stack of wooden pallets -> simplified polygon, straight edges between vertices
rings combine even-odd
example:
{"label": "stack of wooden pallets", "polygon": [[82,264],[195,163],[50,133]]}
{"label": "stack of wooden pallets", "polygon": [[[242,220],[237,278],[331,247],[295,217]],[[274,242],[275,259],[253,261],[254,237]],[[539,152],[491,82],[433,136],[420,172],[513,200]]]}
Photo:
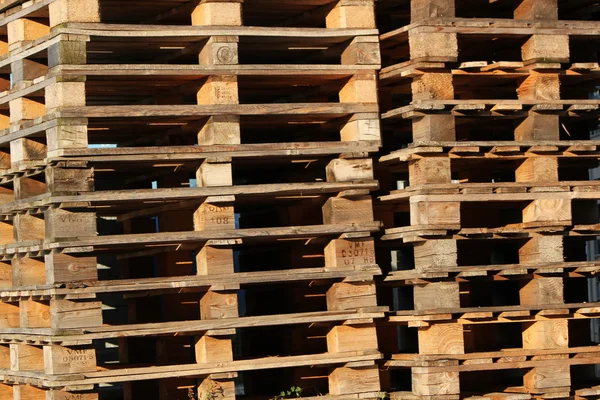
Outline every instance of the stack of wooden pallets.
{"label": "stack of wooden pallets", "polygon": [[379,348],[392,356],[384,363],[400,399],[593,399],[600,395],[594,364],[600,363],[600,353],[589,323],[600,314],[600,304],[588,291],[588,278],[597,272],[599,266],[589,249],[599,232],[598,203],[600,186],[589,178],[589,170],[598,166],[598,142],[588,140],[598,123],[598,100],[591,100],[598,84],[598,58],[594,47],[598,41],[597,2],[544,0],[495,1],[413,0],[380,2],[378,9],[380,19],[382,59],[380,83],[384,153],[380,159],[380,181],[384,192],[377,206],[386,229],[380,246],[393,256],[377,260],[387,274],[384,279],[395,305],[388,319],[386,348]]}
{"label": "stack of wooden pallets", "polygon": [[600,268],[593,251],[600,228],[600,185],[589,178],[600,157],[600,142],[589,140],[598,123],[597,81],[600,8],[593,0],[517,0],[0,0],[0,393],[0,400],[167,400],[276,399],[295,397],[449,400],[600,399],[597,321],[600,309],[594,276]]}
{"label": "stack of wooden pallets", "polygon": [[373,277],[381,273],[375,262],[373,234],[381,225],[374,221],[370,191],[377,189],[371,156],[380,146],[376,75],[380,62],[373,0],[225,1],[19,0],[0,3],[2,111],[1,231],[0,398],[17,400],[50,399],[232,399],[238,396],[272,397],[299,385],[303,395],[376,397],[380,389],[375,318],[383,318],[386,308],[378,306]]}

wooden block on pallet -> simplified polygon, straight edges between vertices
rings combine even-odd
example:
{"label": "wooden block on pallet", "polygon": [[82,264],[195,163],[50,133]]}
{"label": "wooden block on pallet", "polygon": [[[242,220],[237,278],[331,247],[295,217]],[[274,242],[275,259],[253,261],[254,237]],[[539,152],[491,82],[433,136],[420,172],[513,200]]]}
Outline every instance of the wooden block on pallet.
{"label": "wooden block on pallet", "polygon": [[238,304],[237,293],[207,291],[209,292],[205,293],[200,301],[200,310],[202,319],[212,319],[235,318],[239,316],[238,311]]}
{"label": "wooden block on pallet", "polygon": [[14,395],[13,400],[47,400],[46,395],[47,391],[33,386],[27,385],[13,385],[13,391]]}
{"label": "wooden block on pallet", "polygon": [[197,103],[201,105],[210,104],[239,104],[238,93],[238,87],[237,76],[231,75],[221,75],[219,76],[210,76],[199,89],[197,93]]}
{"label": "wooden block on pallet", "polygon": [[568,320],[564,319],[555,319],[557,320],[540,321],[523,323],[523,331],[522,336],[524,349],[557,349],[566,348],[569,346],[568,339],[569,335],[568,328]]}
{"label": "wooden block on pallet", "polygon": [[78,194],[82,192],[90,192],[94,191],[94,170],[91,168],[66,168],[50,167],[45,169],[45,180],[49,192],[54,193],[71,193]]}
{"label": "wooden block on pallet", "polygon": [[534,113],[530,113],[515,129],[515,141],[522,141],[545,140],[551,141],[560,139],[560,123],[558,115],[554,115]]}
{"label": "wooden block on pallet", "polygon": [[242,0],[215,1],[207,0],[202,0],[191,13],[192,25],[197,26],[215,25],[224,26],[242,26]]}
{"label": "wooden block on pallet", "polygon": [[8,115],[0,114],[0,129],[6,129],[10,128],[11,124],[11,121],[9,116]]}
{"label": "wooden block on pallet", "polygon": [[197,274],[200,275],[226,274],[230,274],[234,273],[234,262],[233,251],[231,247],[212,246],[207,244],[198,252],[196,258]]}
{"label": "wooden block on pallet", "polygon": [[57,123],[56,127],[46,130],[47,149],[49,157],[58,150],[69,148],[88,148],[88,134],[87,125],[81,123],[83,121],[72,121],[60,119]]}
{"label": "wooden block on pallet", "polygon": [[91,212],[73,212],[57,208],[49,208],[44,213],[46,237],[47,240],[54,240],[62,238],[84,237],[97,236],[96,214]]}
{"label": "wooden block on pallet", "polygon": [[572,217],[571,214],[571,201],[567,199],[538,199],[530,203],[523,211],[523,223],[532,222],[554,222],[564,224],[571,224]]}
{"label": "wooden block on pallet", "polygon": [[458,42],[456,33],[428,32],[419,32],[411,30],[409,33],[410,59],[420,59],[427,58],[433,61],[456,61],[458,58]]}
{"label": "wooden block on pallet", "polygon": [[12,259],[12,278],[14,286],[18,287],[23,286],[29,286],[42,285],[46,284],[46,279],[45,266],[44,262],[37,259],[26,257],[16,257]]}
{"label": "wooden block on pallet", "polygon": [[75,374],[79,373],[92,372],[96,372],[96,354],[94,349],[81,347],[74,348],[55,345],[43,346],[44,364],[45,373],[53,375]]}
{"label": "wooden block on pallet", "polygon": [[369,367],[359,368],[351,368],[345,367],[337,368],[332,372],[330,373],[328,378],[330,395],[345,395],[357,393],[372,392],[376,392],[380,391],[379,372],[378,366],[374,365]]}
{"label": "wooden block on pallet", "polygon": [[37,78],[42,77],[46,75],[48,71],[48,66],[28,59],[20,59],[12,62],[11,65],[11,74],[13,85],[20,82],[27,81],[32,81]]}
{"label": "wooden block on pallet", "polygon": [[13,286],[15,286],[13,282],[13,268],[10,262],[0,262],[0,288],[10,288]]}
{"label": "wooden block on pallet", "polygon": [[44,219],[33,215],[25,214],[16,214],[13,218],[14,237],[16,242],[24,242],[29,241],[44,240],[45,228],[45,224]]}
{"label": "wooden block on pallet", "polygon": [[559,235],[553,236],[537,236],[529,238],[519,249],[519,262],[523,264],[558,263],[564,262],[563,249],[563,237]]}
{"label": "wooden block on pallet", "polygon": [[219,230],[224,230],[235,229],[235,217],[233,204],[229,203],[211,203],[205,202],[198,207],[194,213],[193,217],[194,219],[194,231]]}
{"label": "wooden block on pallet", "polygon": [[420,118],[412,119],[412,128],[413,142],[442,141],[455,141],[456,139],[455,117],[450,114],[428,114]]}
{"label": "wooden block on pallet", "polygon": [[570,56],[569,39],[569,35],[557,35],[535,34],[530,37],[522,47],[522,58],[524,62],[533,61],[549,63],[555,62],[560,63],[565,63],[569,62]]}
{"label": "wooden block on pallet", "polygon": [[0,302],[0,328],[20,328],[20,308],[18,303]]}
{"label": "wooden block on pallet", "polygon": [[455,96],[454,90],[453,77],[451,73],[427,73],[413,78],[411,85],[413,101],[420,100],[453,100]]}
{"label": "wooden block on pallet", "polygon": [[327,182],[338,182],[361,181],[370,181],[374,179],[373,166],[373,160],[370,158],[362,159],[347,159],[337,158],[330,161],[326,168]]}
{"label": "wooden block on pallet", "polygon": [[19,343],[17,344],[10,344],[10,367],[11,371],[35,371],[40,372],[44,371],[44,356],[43,349],[39,347]]}
{"label": "wooden block on pallet", "polygon": [[13,48],[14,45],[19,45],[23,42],[30,42],[49,34],[50,29],[48,25],[43,24],[32,19],[23,18],[19,18],[7,23],[7,30],[9,48]]}
{"label": "wooden block on pallet", "polygon": [[96,327],[102,325],[102,317],[101,302],[97,301],[75,301],[60,299],[54,299],[47,301],[38,301],[30,299],[20,301],[20,325],[24,328],[47,328],[60,329],[79,328]]}
{"label": "wooden block on pallet", "polygon": [[556,365],[540,367],[536,367],[528,371],[524,375],[524,386],[529,389],[533,389],[540,390],[561,387],[571,387],[571,377],[570,366],[563,364],[564,360],[556,359]]}
{"label": "wooden block on pallet", "polygon": [[327,341],[327,346],[328,352],[344,352],[369,350],[378,349],[377,334],[375,326],[335,326],[328,332],[326,337]]}
{"label": "wooden block on pallet", "polygon": [[6,56],[9,52],[9,46],[7,41],[7,37],[2,37],[4,38],[0,39],[0,55],[2,56]]}
{"label": "wooden block on pallet", "polygon": [[47,150],[45,144],[24,138],[20,138],[10,142],[10,158],[12,164],[20,162],[43,160],[46,156]]}
{"label": "wooden block on pallet", "polygon": [[558,4],[557,0],[521,0],[514,12],[514,19],[531,20],[558,20]]}
{"label": "wooden block on pallet", "polygon": [[442,157],[424,157],[409,163],[409,182],[411,186],[436,183],[451,183],[451,161],[449,157],[444,156]]}
{"label": "wooden block on pallet", "polygon": [[86,86],[85,82],[57,82],[46,87],[45,92],[45,106],[46,112],[50,112],[59,107],[71,107],[86,106]]}
{"label": "wooden block on pallet", "polygon": [[460,202],[429,202],[422,201],[410,204],[410,215],[411,225],[451,225],[460,226]]}
{"label": "wooden block on pallet", "polygon": [[380,52],[379,41],[377,37],[367,36],[360,36],[353,39],[344,49],[341,56],[341,63],[344,65],[372,65],[378,68],[381,63],[381,56]]}
{"label": "wooden block on pallet", "polygon": [[8,223],[2,222],[0,222],[0,244],[2,245],[7,244],[11,244],[15,242],[14,237],[14,230],[12,225]]}
{"label": "wooden block on pallet", "polygon": [[329,12],[326,17],[326,28],[352,28],[373,29],[376,27],[375,22],[374,0],[338,0],[333,8]]}
{"label": "wooden block on pallet", "polygon": [[239,144],[241,143],[240,123],[240,116],[235,116],[228,115],[224,116],[211,116],[198,132],[198,144],[203,145]]}
{"label": "wooden block on pallet", "polygon": [[536,100],[549,101],[560,100],[560,85],[559,74],[555,73],[541,73],[533,70],[525,79],[521,81],[517,90],[518,100]]}
{"label": "wooden block on pallet", "polygon": [[357,283],[347,283],[341,282],[339,283],[334,283],[327,292],[326,297],[328,310],[348,310],[365,308],[377,306],[377,302],[375,285],[373,282]]}
{"label": "wooden block on pallet", "polygon": [[30,99],[24,97],[20,97],[9,102],[10,118],[10,123],[17,123],[26,120],[32,120],[42,116],[46,114],[46,109],[44,104],[40,102]]}
{"label": "wooden block on pallet", "polygon": [[343,126],[340,131],[340,139],[343,141],[381,141],[381,135],[380,120],[376,114],[354,114]]}
{"label": "wooden block on pallet", "polygon": [[222,338],[205,335],[196,339],[195,348],[195,358],[197,363],[215,363],[232,361],[233,357],[232,342],[231,338]]}
{"label": "wooden block on pallet", "polygon": [[419,354],[464,354],[465,350],[464,334],[462,325],[454,323],[438,323],[425,327],[419,328],[418,333]]}
{"label": "wooden block on pallet", "polygon": [[12,385],[2,384],[0,384],[0,398],[8,400],[14,400],[13,387]]}
{"label": "wooden block on pallet", "polygon": [[521,282],[521,288],[519,292],[520,300],[521,305],[525,306],[542,305],[540,304],[549,305],[563,304],[564,300],[563,296],[564,290],[563,277],[539,277],[531,280]]}
{"label": "wooden block on pallet", "polygon": [[515,172],[516,182],[558,182],[559,179],[558,174],[558,157],[549,157],[541,156],[539,157],[531,157],[526,159],[520,163]]}
{"label": "wooden block on pallet", "polygon": [[239,63],[238,44],[240,39],[236,36],[214,36],[209,38],[199,53],[199,63],[202,65],[235,65]]}
{"label": "wooden block on pallet", "polygon": [[434,282],[423,285],[418,285],[414,286],[414,304],[415,310],[432,310],[437,309],[460,308],[460,292],[458,282]]}
{"label": "wooden block on pallet", "polygon": [[331,241],[325,248],[324,254],[325,256],[325,266],[328,268],[351,268],[358,267],[362,265],[371,265],[375,264],[375,247],[373,238],[367,238],[365,239],[336,239]]}
{"label": "wooden block on pallet", "polygon": [[458,265],[457,246],[456,240],[450,239],[433,239],[422,242],[415,243],[414,248],[415,269],[422,271],[443,271],[449,267],[455,267]]}
{"label": "wooden block on pallet", "polygon": [[15,178],[13,182],[14,194],[15,200],[20,200],[44,194],[47,192],[47,187],[46,183],[29,178],[21,177],[19,178]]}
{"label": "wooden block on pallet", "polygon": [[206,161],[205,160],[197,171],[196,175],[198,188],[199,187],[228,186],[233,185],[232,170],[232,166],[230,162],[216,163]]}
{"label": "wooden block on pallet", "polygon": [[359,197],[350,198],[332,197],[328,199],[322,208],[323,216],[323,222],[326,224],[343,224],[350,223],[369,222],[374,220],[372,201],[371,196],[357,196]]}
{"label": "wooden block on pallet", "polygon": [[[4,151],[0,151],[0,171],[8,169],[12,168],[11,167],[10,155],[9,153]],[[4,117],[5,116],[0,116],[0,125],[1,123],[2,117]]]}
{"label": "wooden block on pallet", "polygon": [[375,74],[370,74],[364,73],[362,74],[353,75],[342,87],[339,92],[339,99],[340,103],[378,103],[377,90],[377,82]]}
{"label": "wooden block on pallet", "polygon": [[455,0],[411,0],[410,4],[411,18],[411,22],[416,22],[432,18],[455,18]]}
{"label": "wooden block on pallet", "polygon": [[92,327],[97,327],[102,325],[102,302],[93,300],[85,301],[55,300],[50,300],[51,323],[50,326],[55,329],[83,328]]}
{"label": "wooden block on pallet", "polygon": [[83,36],[82,40],[62,40],[56,43],[51,44],[48,48],[48,68],[52,68],[59,65],[83,65],[87,64],[87,52],[86,50],[87,44]]}
{"label": "wooden block on pallet", "polygon": [[[0,345],[0,369],[7,370],[11,369],[11,352],[10,345],[6,344],[2,344],[4,345]],[[0,387],[0,393],[3,393],[1,392],[1,388]],[[1,395],[0,398],[2,398]]]}
{"label": "wooden block on pallet", "polygon": [[199,399],[205,399],[210,398],[217,393],[219,397],[223,400],[233,400],[236,398],[235,389],[235,381],[231,378],[223,378],[210,376],[207,378],[205,378],[199,386],[197,391]]}
{"label": "wooden block on pallet", "polygon": [[[9,91],[11,88],[11,82],[9,79],[1,78],[0,76],[0,91],[4,92],[5,91]],[[14,86],[16,84],[13,84],[13,88]],[[2,115],[4,116],[2,117],[8,117],[6,116]]]}
{"label": "wooden block on pallet", "polygon": [[[413,368],[412,377],[412,393],[418,396],[433,396],[432,399],[436,396],[457,394],[460,393],[459,372],[438,372],[434,373],[426,372],[415,372],[415,368]],[[420,371],[423,368],[419,368]]]}
{"label": "wooden block on pallet", "polygon": [[97,261],[96,257],[75,256],[67,254],[55,253],[46,254],[44,259],[45,273],[47,284],[76,282],[95,281],[98,279],[98,274]]}
{"label": "wooden block on pallet", "polygon": [[49,4],[49,10],[50,26],[53,27],[60,24],[68,22],[100,22],[100,11],[99,0],[56,0]]}

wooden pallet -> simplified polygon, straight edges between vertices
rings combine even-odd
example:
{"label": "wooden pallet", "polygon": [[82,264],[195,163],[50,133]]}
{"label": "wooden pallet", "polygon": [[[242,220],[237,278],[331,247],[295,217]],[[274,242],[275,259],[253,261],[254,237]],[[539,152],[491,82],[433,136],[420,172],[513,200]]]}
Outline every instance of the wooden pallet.
{"label": "wooden pallet", "polygon": [[[377,306],[374,277],[382,273],[375,262],[373,235],[381,225],[374,221],[370,192],[378,188],[370,156],[380,145],[375,73],[380,63],[373,1],[296,1],[277,4],[262,0],[142,2],[56,0],[0,4],[6,16],[0,20],[0,85],[0,129],[2,217],[1,307],[5,312],[0,328],[0,343],[11,353],[6,367],[0,365],[6,395],[18,399],[93,399],[119,391],[126,399],[236,398],[236,385],[244,385],[250,393],[279,392],[307,380],[306,396],[324,393],[331,398],[375,398],[380,389],[375,319],[382,319],[387,308]],[[55,349],[89,353],[86,364],[65,372],[52,364]],[[264,380],[266,372],[278,377]]]}
{"label": "wooden pallet", "polygon": [[599,165],[594,143],[588,133],[597,126],[598,101],[591,98],[587,85],[595,85],[597,61],[584,43],[597,37],[598,21],[583,21],[568,2],[540,0],[477,2],[443,0],[384,1],[379,9],[383,68],[380,73],[380,101],[384,150],[377,166],[381,190],[374,215],[384,222],[385,233],[379,243],[378,260],[385,277],[377,292],[395,307],[379,325],[383,353],[392,354],[385,362],[392,399],[487,399],[596,398],[594,366],[598,361],[597,344],[590,334],[590,321],[597,320],[598,302],[587,292],[588,279],[596,272],[598,261],[586,257],[585,238],[597,238],[597,182],[590,181],[588,170]]}

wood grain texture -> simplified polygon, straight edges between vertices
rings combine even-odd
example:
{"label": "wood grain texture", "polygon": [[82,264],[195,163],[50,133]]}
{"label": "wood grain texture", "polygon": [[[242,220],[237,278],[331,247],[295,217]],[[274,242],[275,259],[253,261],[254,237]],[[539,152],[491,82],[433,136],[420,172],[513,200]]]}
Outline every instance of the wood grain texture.
{"label": "wood grain texture", "polygon": [[331,395],[343,395],[366,392],[376,392],[380,390],[378,367],[376,366],[365,368],[336,368],[329,376],[329,387]]}
{"label": "wood grain texture", "polygon": [[450,323],[445,323],[441,324],[434,324],[425,328],[419,328],[418,336],[419,348],[419,354],[463,354],[465,351],[464,345],[463,328],[461,325]]}
{"label": "wood grain texture", "polygon": [[557,0],[524,0],[515,8],[514,15],[514,19],[537,20],[558,20],[558,4]]}
{"label": "wood grain texture", "polygon": [[542,321],[523,324],[523,349],[547,349],[564,348],[568,347],[568,338],[569,336],[567,320],[558,319],[560,320]]}

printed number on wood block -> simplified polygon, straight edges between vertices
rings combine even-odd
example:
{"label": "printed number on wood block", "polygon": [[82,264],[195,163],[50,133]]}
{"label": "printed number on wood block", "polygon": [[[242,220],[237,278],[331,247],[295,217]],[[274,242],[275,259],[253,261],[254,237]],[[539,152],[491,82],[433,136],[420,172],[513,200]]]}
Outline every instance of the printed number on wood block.
{"label": "printed number on wood block", "polygon": [[233,206],[229,205],[219,205],[206,203],[201,205],[195,213],[194,217],[195,225],[195,230],[218,230],[235,229],[235,220]]}
{"label": "printed number on wood block", "polygon": [[370,237],[369,239],[357,240],[350,240],[340,239],[331,241],[325,248],[325,255],[326,267],[335,268],[351,267],[363,265],[375,264],[375,258],[374,241]]}

